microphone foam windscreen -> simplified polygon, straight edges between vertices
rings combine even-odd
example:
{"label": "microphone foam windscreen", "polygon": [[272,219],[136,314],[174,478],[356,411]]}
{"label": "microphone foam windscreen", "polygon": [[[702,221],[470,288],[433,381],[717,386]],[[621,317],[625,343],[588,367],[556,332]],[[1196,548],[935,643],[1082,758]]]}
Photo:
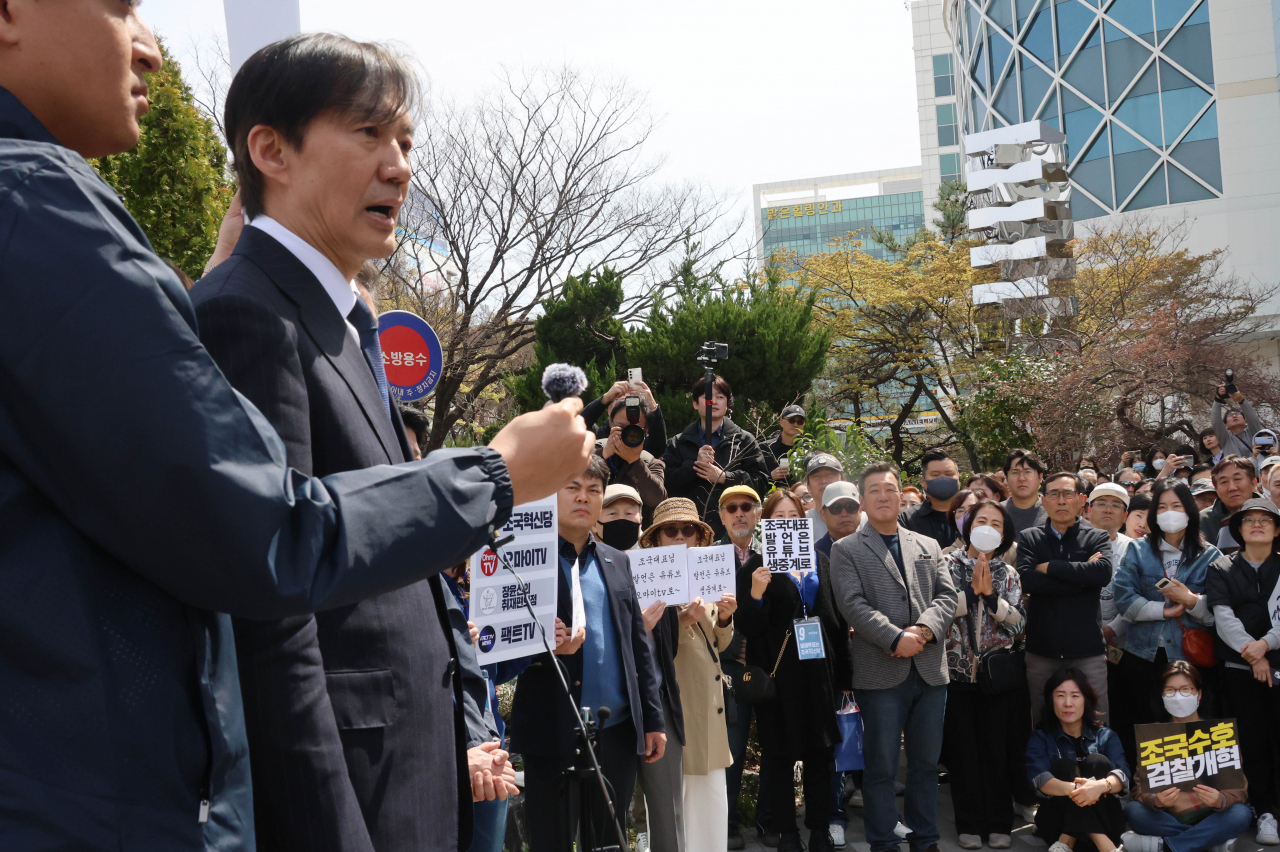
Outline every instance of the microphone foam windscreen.
{"label": "microphone foam windscreen", "polygon": [[559,363],[549,365],[544,372],[542,380],[542,388],[547,397],[553,402],[558,402],[568,397],[580,395],[588,387],[588,382],[584,372],[579,368],[568,364]]}

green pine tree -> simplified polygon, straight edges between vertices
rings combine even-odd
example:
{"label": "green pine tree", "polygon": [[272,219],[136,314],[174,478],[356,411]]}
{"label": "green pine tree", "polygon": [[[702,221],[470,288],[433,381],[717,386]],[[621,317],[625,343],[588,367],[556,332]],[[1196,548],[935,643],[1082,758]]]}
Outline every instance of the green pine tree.
{"label": "green pine tree", "polygon": [[168,258],[193,278],[198,278],[215,247],[219,225],[233,194],[226,177],[226,152],[211,122],[198,111],[180,68],[161,42],[160,47],[165,61],[163,69],[148,76],[150,109],[141,121],[141,137],[137,146],[128,152],[91,161],[101,176],[122,196],[126,207],[139,223],[159,255]]}
{"label": "green pine tree", "polygon": [[627,365],[642,367],[646,381],[664,411],[670,435],[690,424],[696,415],[688,391],[703,371],[695,356],[705,340],[729,344],[729,360],[716,364],[716,372],[728,380],[734,392],[733,419],[748,429],[774,420],[783,407],[803,397],[824,367],[831,340],[830,332],[814,325],[816,293],[803,293],[783,284],[782,270],[774,265],[746,281],[725,282],[717,270],[700,274],[688,258],[679,268],[680,279],[675,298],[668,304],[655,304],[645,326],[627,335]]}
{"label": "green pine tree", "polygon": [[942,216],[932,221],[946,242],[951,245],[967,233],[966,214],[968,207],[967,185],[959,179],[940,184],[938,197],[933,206]]}

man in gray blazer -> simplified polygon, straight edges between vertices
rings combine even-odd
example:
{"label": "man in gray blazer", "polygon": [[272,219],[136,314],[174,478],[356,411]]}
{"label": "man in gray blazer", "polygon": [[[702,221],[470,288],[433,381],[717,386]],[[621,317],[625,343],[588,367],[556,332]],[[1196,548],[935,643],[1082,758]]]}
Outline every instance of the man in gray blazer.
{"label": "man in gray blazer", "polygon": [[916,852],[937,852],[937,764],[940,756],[948,674],[943,644],[956,610],[958,595],[935,540],[898,525],[901,489],[899,471],[888,461],[869,465],[860,475],[859,484],[868,521],[856,532],[832,545],[831,574],[836,603],[852,629],[853,686],[864,721],[864,814],[867,839],[872,852],[898,848],[894,786],[903,734],[908,764],[904,823],[911,829],[910,846]]}

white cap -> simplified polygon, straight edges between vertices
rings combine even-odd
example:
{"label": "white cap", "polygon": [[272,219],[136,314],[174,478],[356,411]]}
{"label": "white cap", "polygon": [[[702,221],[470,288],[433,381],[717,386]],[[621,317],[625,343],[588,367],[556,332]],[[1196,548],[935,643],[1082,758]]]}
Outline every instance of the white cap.
{"label": "white cap", "polygon": [[634,487],[623,484],[613,484],[606,487],[602,507],[607,505],[620,499],[628,499],[640,506],[644,505],[638,492]]}
{"label": "white cap", "polygon": [[1280,463],[1280,456],[1276,455],[1272,455],[1265,458],[1260,465],[1259,470],[1265,469],[1278,463]]}
{"label": "white cap", "polygon": [[1126,509],[1129,507],[1130,499],[1127,489],[1120,485],[1115,483],[1101,483],[1093,487],[1087,502],[1091,503],[1097,498],[1101,496],[1111,496],[1120,500],[1124,505]]}
{"label": "white cap", "polygon": [[838,481],[828,485],[824,490],[823,494],[822,509],[829,507],[838,500],[846,499],[851,500],[860,505],[860,495],[856,484],[848,481]]}

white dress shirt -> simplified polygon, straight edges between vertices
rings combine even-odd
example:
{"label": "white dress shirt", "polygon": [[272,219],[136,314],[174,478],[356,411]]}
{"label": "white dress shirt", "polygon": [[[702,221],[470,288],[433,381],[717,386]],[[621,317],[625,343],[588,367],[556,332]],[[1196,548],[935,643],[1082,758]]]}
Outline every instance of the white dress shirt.
{"label": "white dress shirt", "polygon": [[356,299],[360,298],[354,282],[347,280],[332,262],[317,249],[275,220],[265,215],[259,215],[248,224],[263,231],[278,241],[306,267],[317,279],[334,304],[356,343],[360,346],[360,338],[356,328],[346,319],[355,305]]}

